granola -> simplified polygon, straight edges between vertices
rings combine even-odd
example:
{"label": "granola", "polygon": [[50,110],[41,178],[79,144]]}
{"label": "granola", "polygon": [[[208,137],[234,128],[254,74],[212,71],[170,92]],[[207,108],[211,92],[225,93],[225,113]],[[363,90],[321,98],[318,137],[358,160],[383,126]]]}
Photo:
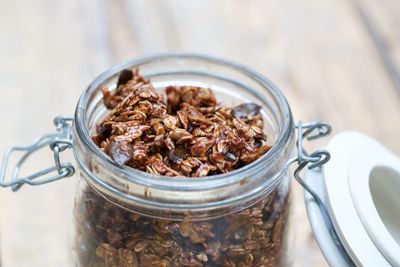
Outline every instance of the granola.
{"label": "granola", "polygon": [[91,188],[87,188],[79,202],[79,207],[76,211],[77,227],[79,238],[77,242],[79,266],[92,267],[96,266],[125,267],[158,267],[162,266],[175,267],[185,266],[190,267],[253,267],[282,266],[286,265],[288,218],[288,184],[283,184],[255,205],[238,213],[211,220],[191,222],[188,218],[180,222],[151,218],[139,215],[115,205],[104,198]]}
{"label": "granola", "polygon": [[[258,159],[271,148],[263,131],[263,122],[259,105],[252,103],[246,103],[233,108],[220,104],[210,89],[192,86],[168,86],[165,90],[165,95],[157,94],[150,81],[141,76],[138,71],[123,70],[120,75],[115,92],[110,92],[107,87],[103,91],[105,105],[110,111],[107,117],[97,125],[96,132],[92,137],[95,143],[119,165],[127,165],[133,168],[157,175],[180,177],[184,179],[207,176],[229,172],[242,167]],[[236,213],[205,221],[191,221],[189,218],[179,222],[142,216],[113,204],[87,185],[75,210],[77,232],[77,247],[79,266],[139,267],[164,266],[212,267],[216,266],[231,267],[242,267],[281,266],[285,264],[287,222],[288,218],[289,183],[281,183],[277,188],[251,207]]]}
{"label": "granola", "polygon": [[108,116],[98,125],[93,139],[99,147],[113,159],[118,165],[127,165],[140,170],[159,175],[189,177],[198,177],[230,172],[254,161],[267,152],[271,146],[266,143],[266,137],[263,132],[263,122],[260,112],[261,107],[253,103],[248,103],[232,108],[226,107],[218,103],[211,89],[192,86],[170,86],[165,89],[166,103],[161,95],[157,94],[149,81],[140,76],[137,69],[135,73],[124,70],[118,81],[119,86],[113,94],[104,88],[104,104],[111,110]]}

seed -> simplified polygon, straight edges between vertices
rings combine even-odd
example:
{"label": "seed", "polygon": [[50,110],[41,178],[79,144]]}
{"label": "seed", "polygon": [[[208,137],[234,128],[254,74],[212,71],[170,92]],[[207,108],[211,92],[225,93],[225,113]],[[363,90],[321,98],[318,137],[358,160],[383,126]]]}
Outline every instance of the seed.
{"label": "seed", "polygon": [[138,253],[139,252],[145,249],[147,246],[148,245],[147,241],[142,241],[138,243],[137,243],[135,247],[134,246],[134,251]]}
{"label": "seed", "polygon": [[234,161],[236,160],[236,156],[233,154],[229,152],[225,154],[225,160],[230,161]]}
{"label": "seed", "polygon": [[186,219],[181,223],[180,230],[179,228],[180,233],[183,237],[187,237],[189,236],[192,229],[192,222]]}

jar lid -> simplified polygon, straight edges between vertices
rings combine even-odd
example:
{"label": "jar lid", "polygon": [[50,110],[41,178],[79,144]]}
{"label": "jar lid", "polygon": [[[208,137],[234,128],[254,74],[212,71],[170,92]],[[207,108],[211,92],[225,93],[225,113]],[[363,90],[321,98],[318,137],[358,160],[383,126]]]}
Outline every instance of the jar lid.
{"label": "jar lid", "polygon": [[[354,132],[344,132],[332,138],[326,149],[331,153],[331,160],[321,169],[307,170],[304,178],[307,183],[320,197],[327,210],[335,232],[339,240],[338,245],[330,233],[329,224],[324,223],[324,217],[319,204],[309,193],[305,193],[306,206],[310,222],[318,243],[328,263],[333,266],[341,266],[352,265],[351,260],[357,265],[366,266],[400,266],[400,210],[398,206],[400,202],[400,159],[375,140],[363,134]],[[343,248],[347,254],[340,253]]]}

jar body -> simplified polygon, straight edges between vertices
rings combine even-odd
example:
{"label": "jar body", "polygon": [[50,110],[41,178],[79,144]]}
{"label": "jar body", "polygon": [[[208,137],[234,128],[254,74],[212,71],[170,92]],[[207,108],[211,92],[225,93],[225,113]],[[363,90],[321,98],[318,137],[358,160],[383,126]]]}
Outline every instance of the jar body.
{"label": "jar body", "polygon": [[286,174],[281,175],[285,175],[279,184],[272,191],[250,207],[218,218],[207,219],[199,221],[191,221],[190,216],[182,220],[173,220],[149,217],[124,208],[107,199],[86,183],[85,179],[81,179],[75,201],[74,220],[75,231],[74,246],[77,266],[197,266],[287,266],[288,256],[288,225],[290,213],[290,177]]}
{"label": "jar body", "polygon": [[[75,201],[74,219],[75,223],[74,248],[77,266],[224,266],[230,267],[249,266],[285,266],[288,259],[288,224],[290,212],[290,176],[287,169],[294,146],[294,131],[292,115],[284,96],[271,82],[248,68],[215,58],[196,55],[169,54],[143,58],[123,63],[100,75],[83,94],[76,109],[73,132],[74,153],[81,177]],[[114,89],[120,70],[139,67],[143,76],[150,79],[155,89],[160,91],[169,85],[192,85],[210,88],[221,102],[229,106],[252,102],[262,106],[261,113],[265,123],[263,130],[272,146],[266,154],[250,164],[229,173],[199,178],[169,178],[151,175],[131,168],[118,166],[95,145],[91,139],[97,123],[108,113],[102,102],[102,88]]]}

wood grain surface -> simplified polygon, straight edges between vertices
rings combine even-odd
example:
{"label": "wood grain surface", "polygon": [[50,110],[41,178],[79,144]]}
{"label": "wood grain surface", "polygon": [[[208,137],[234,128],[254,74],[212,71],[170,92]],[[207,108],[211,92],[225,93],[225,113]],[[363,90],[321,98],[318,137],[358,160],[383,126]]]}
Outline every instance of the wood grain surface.
{"label": "wood grain surface", "polygon": [[[252,66],[275,82],[287,97],[296,118],[304,121],[325,120],[332,124],[335,133],[346,130],[362,131],[381,141],[395,153],[400,154],[400,84],[399,79],[400,57],[400,6],[397,0],[308,0],[290,1],[254,0],[250,1],[230,0],[208,0],[198,1],[176,0],[115,0],[58,1],[48,0],[27,1],[19,0],[7,1],[0,0],[0,106],[1,135],[0,152],[12,144],[26,144],[45,133],[53,131],[52,120],[56,115],[72,115],[79,96],[92,79],[107,68],[123,60],[145,54],[164,51],[192,51],[220,56]],[[39,187],[24,186],[17,194],[3,188],[0,192],[0,229],[1,267],[71,266],[70,258],[69,235],[75,178]],[[294,225],[296,234],[294,252],[295,266],[327,266],[312,235],[305,211],[301,187],[294,183]],[[51,165],[51,156],[44,151],[30,162],[26,173]],[[314,148],[325,144],[325,140],[309,145]],[[73,160],[69,154],[64,160]]]}

